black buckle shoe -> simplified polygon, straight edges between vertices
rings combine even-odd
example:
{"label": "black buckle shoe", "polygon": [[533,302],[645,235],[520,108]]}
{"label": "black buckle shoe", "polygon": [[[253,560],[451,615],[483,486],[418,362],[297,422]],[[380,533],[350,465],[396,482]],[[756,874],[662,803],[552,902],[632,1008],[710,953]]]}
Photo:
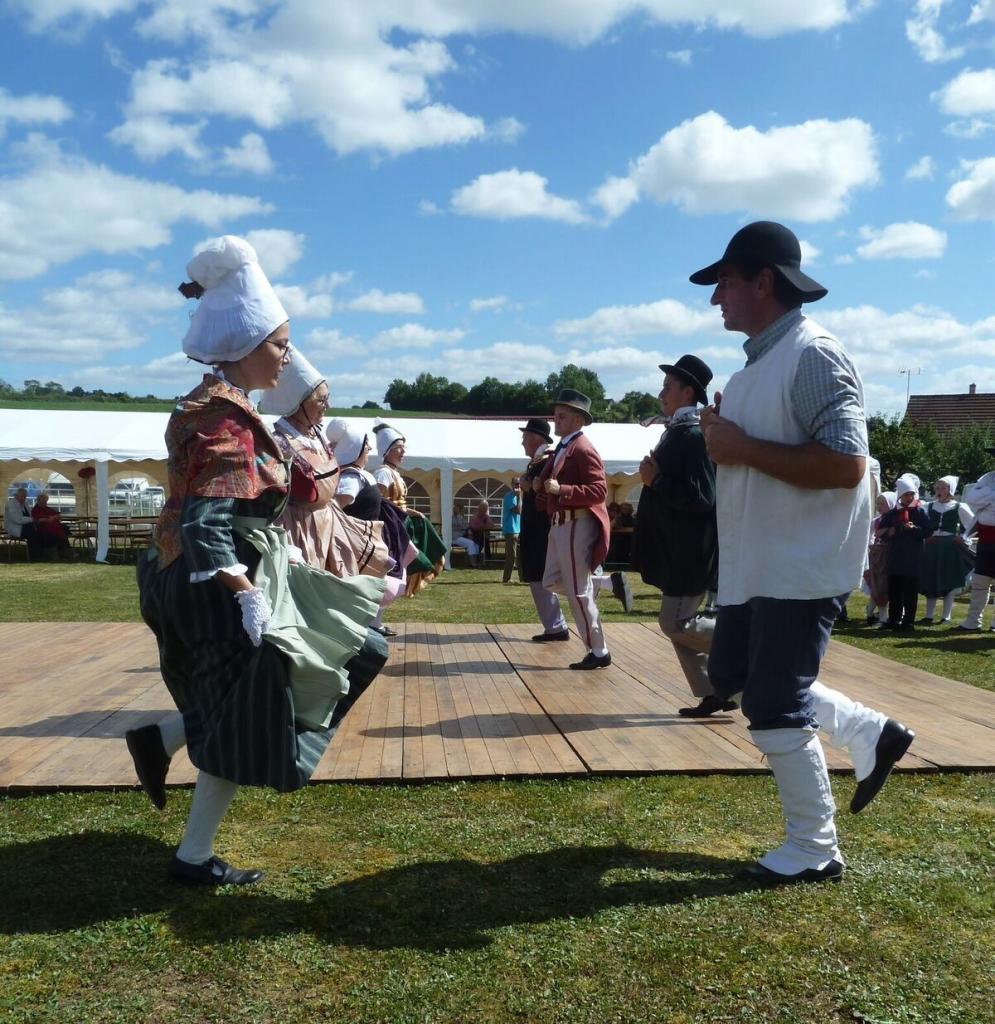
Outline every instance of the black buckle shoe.
{"label": "black buckle shoe", "polygon": [[859,782],[850,805],[851,813],[858,813],[871,802],[883,786],[898,760],[905,754],[915,737],[915,733],[894,719],[887,719],[875,748],[875,767],[867,778]]}
{"label": "black buckle shoe", "polygon": [[678,708],[678,715],[691,718],[702,718],[709,717],[718,712],[728,712],[736,710],[738,706],[735,701],[726,700],[716,695],[706,695],[696,707]]}
{"label": "black buckle shoe", "polygon": [[757,862],[745,868],[743,874],[748,879],[770,886],[825,882],[840,882],[844,873],[844,864],[840,861],[834,859],[820,869],[807,869],[799,873],[791,875],[782,874],[774,871]]}
{"label": "black buckle shoe", "polygon": [[589,652],[581,661],[569,664],[570,670],[589,670],[609,667],[611,663],[611,657],[610,652],[602,656],[596,656],[593,652]]}
{"label": "black buckle shoe", "polygon": [[139,782],[155,807],[161,811],[166,807],[166,793],[165,782],[171,760],[164,747],[158,725],[151,724],[126,732],[125,738],[128,749],[132,757]]}
{"label": "black buckle shoe", "polygon": [[202,864],[192,864],[174,857],[169,866],[169,875],[176,880],[187,883],[213,886],[230,885],[247,885],[257,883],[263,876],[263,871],[256,869],[236,869],[218,857],[214,856]]}
{"label": "black buckle shoe", "polygon": [[545,632],[531,636],[532,641],[538,643],[564,641],[568,641],[570,637],[569,631],[565,629],[560,631],[549,633]]}

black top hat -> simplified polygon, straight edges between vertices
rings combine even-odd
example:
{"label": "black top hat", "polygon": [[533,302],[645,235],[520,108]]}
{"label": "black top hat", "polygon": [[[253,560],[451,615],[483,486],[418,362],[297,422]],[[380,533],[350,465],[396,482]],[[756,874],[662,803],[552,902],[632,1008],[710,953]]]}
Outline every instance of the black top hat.
{"label": "black top hat", "polygon": [[691,275],[690,282],[701,285],[717,284],[719,268],[726,262],[736,264],[745,261],[773,267],[785,279],[799,291],[803,302],[817,301],[826,295],[828,290],[800,271],[801,251],[797,237],[787,227],[774,222],[763,221],[750,224],[741,229],[732,237],[721,259]]}
{"label": "black top hat", "polygon": [[693,355],[687,354],[678,359],[677,364],[660,364],[660,368],[665,374],[669,374],[679,377],[694,388],[696,401],[707,406],[708,398],[706,389],[713,376],[711,369],[700,359]]}
{"label": "black top hat", "polygon": [[582,393],[573,389],[563,388],[554,402],[554,406],[566,406],[574,409],[583,415],[586,426],[594,422],[590,411],[591,399]]}
{"label": "black top hat", "polygon": [[540,418],[530,418],[525,427],[517,428],[523,433],[527,432],[536,434],[541,437],[548,443],[552,443],[553,438],[549,428],[548,420]]}

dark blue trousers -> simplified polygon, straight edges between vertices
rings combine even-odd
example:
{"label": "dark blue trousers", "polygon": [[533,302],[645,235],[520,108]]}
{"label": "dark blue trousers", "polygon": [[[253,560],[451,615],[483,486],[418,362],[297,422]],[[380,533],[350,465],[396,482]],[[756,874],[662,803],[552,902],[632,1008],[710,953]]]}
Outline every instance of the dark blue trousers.
{"label": "dark blue trousers", "polygon": [[797,600],[757,597],[738,605],[727,605],[719,607],[708,663],[709,678],[717,693],[724,698],[742,692],[741,706],[750,728],[760,730],[786,728],[819,727],[814,717],[808,688],[817,677],[835,619],[847,595],[809,600]]}

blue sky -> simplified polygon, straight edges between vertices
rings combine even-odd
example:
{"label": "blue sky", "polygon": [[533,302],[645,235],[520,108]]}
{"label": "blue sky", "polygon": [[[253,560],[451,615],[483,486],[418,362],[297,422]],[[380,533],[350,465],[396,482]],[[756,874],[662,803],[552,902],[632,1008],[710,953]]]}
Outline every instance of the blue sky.
{"label": "blue sky", "polygon": [[0,32],[7,43],[0,92],[0,377],[169,395],[186,392],[201,372],[178,353],[189,310],[175,289],[198,242],[225,232],[249,236],[291,314],[293,341],[328,375],[336,405],[381,399],[390,380],[427,371],[472,384],[489,374],[508,380],[542,378],[569,360],[596,370],[611,395],[659,388],[657,364],[694,351],[711,363],[719,386],[742,363],[741,336],[724,332],[707,290],[690,285],[687,275],[719,256],[732,232],[752,219],[777,219],[791,226],[802,240],[807,269],[830,293],[808,311],[851,349],[863,376],[869,412],[900,412],[909,382],[915,394],[995,390],[995,310],[991,301],[995,210],[995,0],[848,3],[844,0],[540,0],[0,0]]}

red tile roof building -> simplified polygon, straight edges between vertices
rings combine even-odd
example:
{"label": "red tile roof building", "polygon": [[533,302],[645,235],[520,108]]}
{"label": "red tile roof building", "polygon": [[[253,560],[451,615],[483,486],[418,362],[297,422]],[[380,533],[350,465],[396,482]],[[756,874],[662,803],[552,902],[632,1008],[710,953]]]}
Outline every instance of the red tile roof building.
{"label": "red tile roof building", "polygon": [[918,426],[930,424],[942,435],[950,434],[962,428],[974,425],[995,428],[995,393],[977,393],[975,384],[971,384],[965,393],[941,395],[914,395],[909,398],[904,420]]}

